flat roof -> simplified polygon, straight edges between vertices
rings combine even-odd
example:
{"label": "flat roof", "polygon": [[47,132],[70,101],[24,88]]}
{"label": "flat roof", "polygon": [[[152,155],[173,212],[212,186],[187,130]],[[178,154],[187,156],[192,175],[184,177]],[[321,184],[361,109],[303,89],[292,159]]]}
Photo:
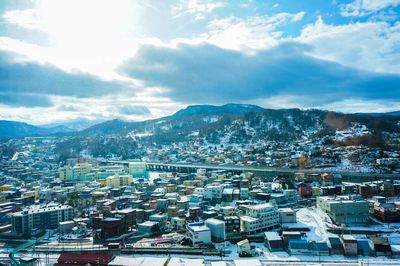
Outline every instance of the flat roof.
{"label": "flat roof", "polygon": [[264,203],[262,204],[252,205],[248,205],[247,208],[254,210],[262,210],[260,209],[275,207],[270,203]]}
{"label": "flat roof", "polygon": [[211,266],[227,266],[227,262],[223,261],[214,261],[216,262],[211,262]]}
{"label": "flat roof", "polygon": [[[72,207],[68,205],[62,205],[58,206],[50,206],[46,207],[36,206],[30,206],[29,209],[27,208],[19,212],[13,213],[12,215],[16,216],[20,216],[35,213],[40,213],[58,210],[72,209]],[[28,213],[23,213],[26,212]]]}
{"label": "flat roof", "polygon": [[258,220],[257,218],[254,218],[250,216],[243,216],[241,217],[240,218],[240,219],[248,222],[254,222]]}
{"label": "flat roof", "polygon": [[189,259],[176,257],[172,257],[169,262],[168,265],[169,266],[204,266],[204,259]]}
{"label": "flat roof", "polygon": [[210,223],[211,224],[216,225],[225,224],[225,222],[221,220],[213,218],[210,218],[206,220],[206,224]]}
{"label": "flat roof", "polygon": [[237,266],[250,266],[248,265],[255,266],[262,266],[261,262],[257,259],[246,259],[242,260],[234,260],[234,265]]}
{"label": "flat roof", "polygon": [[207,226],[203,225],[188,225],[188,226],[190,229],[191,230],[194,232],[210,231],[210,230]]}
{"label": "flat roof", "polygon": [[273,241],[278,240],[282,240],[278,233],[276,232],[265,232],[265,236],[267,239],[268,240]]}
{"label": "flat roof", "polygon": [[137,225],[140,226],[153,226],[157,224],[158,224],[158,222],[150,221],[146,221]]}
{"label": "flat roof", "polygon": [[289,213],[296,212],[291,208],[281,208],[277,210],[281,213]]}
{"label": "flat roof", "polygon": [[192,223],[187,225],[188,229],[189,229],[194,232],[210,231],[210,227],[209,229],[204,223]]}
{"label": "flat roof", "polygon": [[133,257],[121,256],[117,256],[107,265],[130,266],[128,265],[143,266],[165,266],[168,259],[167,257],[163,258],[157,257]]}
{"label": "flat roof", "polygon": [[355,242],[356,238],[352,235],[342,235],[342,238],[345,240],[354,240]]}

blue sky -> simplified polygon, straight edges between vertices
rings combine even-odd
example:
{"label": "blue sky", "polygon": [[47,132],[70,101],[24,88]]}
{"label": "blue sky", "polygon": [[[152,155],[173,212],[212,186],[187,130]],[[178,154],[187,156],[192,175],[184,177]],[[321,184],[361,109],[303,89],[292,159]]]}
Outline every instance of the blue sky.
{"label": "blue sky", "polygon": [[310,0],[306,1],[284,0],[243,0],[233,1],[215,0],[124,0],[116,1],[86,0],[56,0],[24,1],[6,0],[0,3],[0,119],[25,121],[38,124],[78,120],[82,118],[97,121],[119,118],[130,120],[141,120],[168,115],[190,104],[252,103],[268,108],[317,108],[348,112],[382,112],[400,110],[400,0]]}

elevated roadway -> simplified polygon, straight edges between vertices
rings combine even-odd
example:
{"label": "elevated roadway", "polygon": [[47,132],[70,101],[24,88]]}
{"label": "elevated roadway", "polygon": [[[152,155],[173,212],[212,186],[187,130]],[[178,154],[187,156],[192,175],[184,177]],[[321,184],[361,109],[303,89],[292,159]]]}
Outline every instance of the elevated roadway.
{"label": "elevated roadway", "polygon": [[[294,177],[295,173],[316,174],[328,173],[333,174],[340,174],[343,178],[344,181],[362,182],[388,179],[395,180],[400,179],[400,174],[363,173],[359,172],[341,171],[326,169],[315,168],[309,169],[285,168],[277,167],[256,166],[248,165],[221,164],[191,163],[172,163],[150,162],[146,162],[146,166],[147,170],[152,171],[178,172],[181,173],[191,173],[196,172],[197,169],[216,170],[232,171],[240,173],[245,172],[251,172],[263,176],[270,177],[279,175],[284,176]],[[128,165],[130,161],[102,160],[101,162],[120,164],[124,164]]]}

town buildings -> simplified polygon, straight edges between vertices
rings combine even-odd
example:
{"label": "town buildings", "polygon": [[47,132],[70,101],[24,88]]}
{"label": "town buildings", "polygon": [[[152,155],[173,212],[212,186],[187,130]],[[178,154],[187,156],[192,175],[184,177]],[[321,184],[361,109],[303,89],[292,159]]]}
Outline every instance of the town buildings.
{"label": "town buildings", "polygon": [[341,225],[342,224],[360,224],[368,222],[369,218],[369,213],[370,205],[367,201],[353,197],[335,197],[324,196],[320,197],[317,197],[317,204],[318,208],[329,216],[335,224]]}
{"label": "town buildings", "polygon": [[211,242],[211,231],[205,224],[201,222],[202,223],[191,223],[187,224],[187,228],[189,235],[189,237],[193,245],[210,244]]}
{"label": "town buildings", "polygon": [[271,229],[275,227],[279,224],[279,213],[277,207],[270,203],[263,203],[265,204],[252,205],[248,206],[244,206],[245,211],[245,215],[240,217],[241,221],[241,230],[247,234],[251,234],[260,233],[266,230]]}
{"label": "town buildings", "polygon": [[12,231],[18,235],[25,237],[38,234],[42,232],[46,229],[57,229],[60,222],[69,221],[74,218],[73,211],[72,207],[64,205],[57,205],[59,206],[33,207],[29,208],[19,212],[13,213],[11,219],[12,227]]}

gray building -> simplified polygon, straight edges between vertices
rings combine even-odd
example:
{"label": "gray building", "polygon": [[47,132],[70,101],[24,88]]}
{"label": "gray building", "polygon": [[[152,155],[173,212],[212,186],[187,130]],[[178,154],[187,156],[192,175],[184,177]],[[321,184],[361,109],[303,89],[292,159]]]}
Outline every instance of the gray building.
{"label": "gray building", "polygon": [[358,224],[367,223],[369,220],[369,215],[370,205],[367,201],[360,199],[354,199],[351,197],[338,197],[336,198],[332,197],[324,196],[317,198],[317,202],[318,208],[329,216],[335,224],[341,225],[342,224]]}
{"label": "gray building", "polygon": [[28,209],[12,214],[12,232],[24,236],[28,236],[32,235],[34,231],[41,232],[47,229],[57,229],[60,222],[69,221],[73,219],[73,207],[65,205],[59,205],[61,206],[49,207],[36,207]]}
{"label": "gray building", "polygon": [[206,226],[210,229],[211,233],[211,238],[213,242],[218,242],[216,243],[223,242],[225,239],[225,222],[214,218],[210,218],[205,221]]}

